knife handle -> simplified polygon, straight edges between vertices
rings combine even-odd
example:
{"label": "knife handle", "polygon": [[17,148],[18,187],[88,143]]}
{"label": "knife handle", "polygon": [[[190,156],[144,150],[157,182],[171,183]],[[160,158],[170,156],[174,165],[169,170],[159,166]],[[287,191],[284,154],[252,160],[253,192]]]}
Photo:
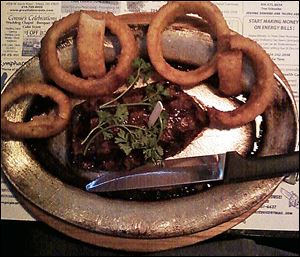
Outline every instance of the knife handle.
{"label": "knife handle", "polygon": [[224,176],[224,183],[235,182],[239,182],[249,180],[263,179],[268,178],[275,177],[279,177],[288,175],[292,173],[299,172],[299,152],[295,152],[281,155],[260,157],[253,157],[245,158],[240,155],[236,152],[228,152],[226,155],[225,167]]}

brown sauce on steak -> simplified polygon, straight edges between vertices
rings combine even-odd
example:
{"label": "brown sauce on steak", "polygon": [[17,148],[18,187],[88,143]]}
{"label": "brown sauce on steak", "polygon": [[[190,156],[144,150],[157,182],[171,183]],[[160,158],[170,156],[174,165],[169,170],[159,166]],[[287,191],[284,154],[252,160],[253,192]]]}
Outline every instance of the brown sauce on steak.
{"label": "brown sauce on steak", "polygon": [[[114,98],[116,96],[108,96],[97,99],[89,100],[77,106],[73,109],[72,121],[68,133],[70,145],[70,154],[69,159],[73,167],[90,171],[111,170],[130,170],[146,163],[145,159],[141,150],[133,150],[127,156],[119,147],[115,142],[113,138],[105,140],[102,134],[98,135],[89,146],[85,154],[84,151],[85,146],[81,144],[88,134],[98,123],[99,118],[96,111],[98,107]],[[163,159],[174,155],[180,152],[190,144],[199,134],[207,124],[206,113],[202,110],[197,102],[190,96],[184,92],[177,86],[165,83],[169,95],[162,97],[162,102],[166,112],[168,113],[165,127],[159,139],[158,143],[163,149]],[[151,111],[147,106],[128,106],[128,117],[125,123],[137,126],[146,128]],[[147,96],[146,87],[129,90],[122,98],[113,103],[115,105],[133,103],[139,102]],[[110,131],[115,137],[120,130],[118,128],[114,128]],[[111,108],[110,112],[115,112]]]}

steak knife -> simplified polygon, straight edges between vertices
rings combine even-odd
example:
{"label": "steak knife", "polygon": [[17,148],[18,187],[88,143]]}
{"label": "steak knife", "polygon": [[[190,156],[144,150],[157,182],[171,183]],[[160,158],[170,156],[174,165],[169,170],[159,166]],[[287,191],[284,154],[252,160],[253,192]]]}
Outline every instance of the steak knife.
{"label": "steak knife", "polygon": [[295,152],[286,154],[261,157],[243,157],[236,152],[227,152],[227,153],[212,155],[166,160],[162,161],[159,165],[145,165],[133,170],[124,172],[116,171],[102,171],[100,176],[86,185],[86,190],[90,192],[107,192],[128,190],[137,189],[145,189],[166,187],[199,183],[209,183],[218,181],[222,183],[233,183],[254,180],[285,176],[299,171],[299,152]]}

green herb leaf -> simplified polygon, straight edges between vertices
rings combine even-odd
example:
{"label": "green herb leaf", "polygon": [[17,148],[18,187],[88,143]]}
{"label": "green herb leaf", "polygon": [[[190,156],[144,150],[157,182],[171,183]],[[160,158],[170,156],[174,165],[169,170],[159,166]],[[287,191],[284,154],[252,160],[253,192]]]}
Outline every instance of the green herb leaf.
{"label": "green herb leaf", "polygon": [[157,146],[156,149],[156,153],[160,156],[158,157],[162,157],[164,153],[163,152],[163,148],[161,146]]}
{"label": "green herb leaf", "polygon": [[167,127],[168,117],[169,117],[167,112],[166,111],[162,111],[164,112],[161,112],[160,116],[162,123],[162,130],[163,130]]}
{"label": "green herb leaf", "polygon": [[157,101],[162,101],[164,97],[168,97],[169,96],[169,92],[167,88],[163,85],[160,83],[153,83],[149,85],[148,85],[146,89],[146,94],[148,95],[144,98],[144,102],[148,102],[152,104],[156,104]]}
{"label": "green herb leaf", "polygon": [[100,110],[101,111],[97,111],[97,114],[99,118],[99,124],[103,124],[109,122],[111,120],[112,116],[112,114],[106,111]]}
{"label": "green herb leaf", "polygon": [[133,149],[140,149],[144,146],[145,146],[144,140],[145,136],[144,132],[142,131],[144,130],[135,130],[134,133],[132,133],[130,138],[131,146]]}
{"label": "green herb leaf", "polygon": [[137,58],[133,61],[132,66],[134,69],[138,69],[142,64],[144,61],[142,58]]}
{"label": "green herb leaf", "polygon": [[169,96],[169,94],[168,89],[163,86],[163,85],[159,83],[158,82],[156,86],[157,94],[158,94],[162,96]]}
{"label": "green herb leaf", "polygon": [[127,143],[128,141],[128,132],[127,134],[124,130],[120,130],[118,133],[116,139],[115,137],[115,142],[116,144],[123,143]]}
{"label": "green herb leaf", "polygon": [[163,156],[163,150],[161,146],[158,146],[154,147],[146,149],[143,150],[143,153],[145,160],[151,160],[153,162],[157,162],[158,160],[162,160]]}
{"label": "green herb leaf", "polygon": [[121,104],[119,105],[118,105],[116,109],[115,116],[113,118],[116,124],[122,124],[128,119],[128,115],[129,115],[128,109],[126,105]]}
{"label": "green herb leaf", "polygon": [[109,140],[113,138],[113,134],[109,131],[106,130],[102,131],[102,132],[104,140]]}
{"label": "green herb leaf", "polygon": [[129,155],[131,153],[132,149],[128,144],[123,144],[119,143],[118,146],[119,146],[121,150],[123,150],[126,155]]}
{"label": "green herb leaf", "polygon": [[146,83],[152,75],[153,73],[152,69],[151,71],[148,71],[148,72],[144,74],[143,78],[143,82]]}
{"label": "green herb leaf", "polygon": [[127,84],[130,85],[134,83],[136,78],[132,75],[130,75],[127,80]]}
{"label": "green herb leaf", "polygon": [[127,155],[129,155],[132,150],[132,148],[130,144],[129,138],[129,134],[126,130],[126,133],[124,130],[120,130],[118,133],[116,138],[115,139],[115,143],[118,144],[119,148]]}

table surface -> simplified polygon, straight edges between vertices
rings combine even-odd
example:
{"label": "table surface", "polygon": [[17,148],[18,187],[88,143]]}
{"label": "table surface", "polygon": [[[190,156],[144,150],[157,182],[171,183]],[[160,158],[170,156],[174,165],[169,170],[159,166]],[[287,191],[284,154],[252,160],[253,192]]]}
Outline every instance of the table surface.
{"label": "table surface", "polygon": [[[90,245],[68,237],[61,233],[40,222],[18,221],[1,220],[1,255],[6,256],[54,256],[58,255],[63,256],[124,256],[141,255],[136,253],[126,252],[107,249]],[[142,256],[205,256],[209,255],[254,256],[299,256],[299,237],[298,233],[292,235],[297,237],[287,237],[287,234],[281,234],[285,237],[275,237],[274,234],[262,236],[241,235],[241,234],[231,230],[216,237],[206,241],[190,246],[166,251],[151,253],[143,253]]]}

